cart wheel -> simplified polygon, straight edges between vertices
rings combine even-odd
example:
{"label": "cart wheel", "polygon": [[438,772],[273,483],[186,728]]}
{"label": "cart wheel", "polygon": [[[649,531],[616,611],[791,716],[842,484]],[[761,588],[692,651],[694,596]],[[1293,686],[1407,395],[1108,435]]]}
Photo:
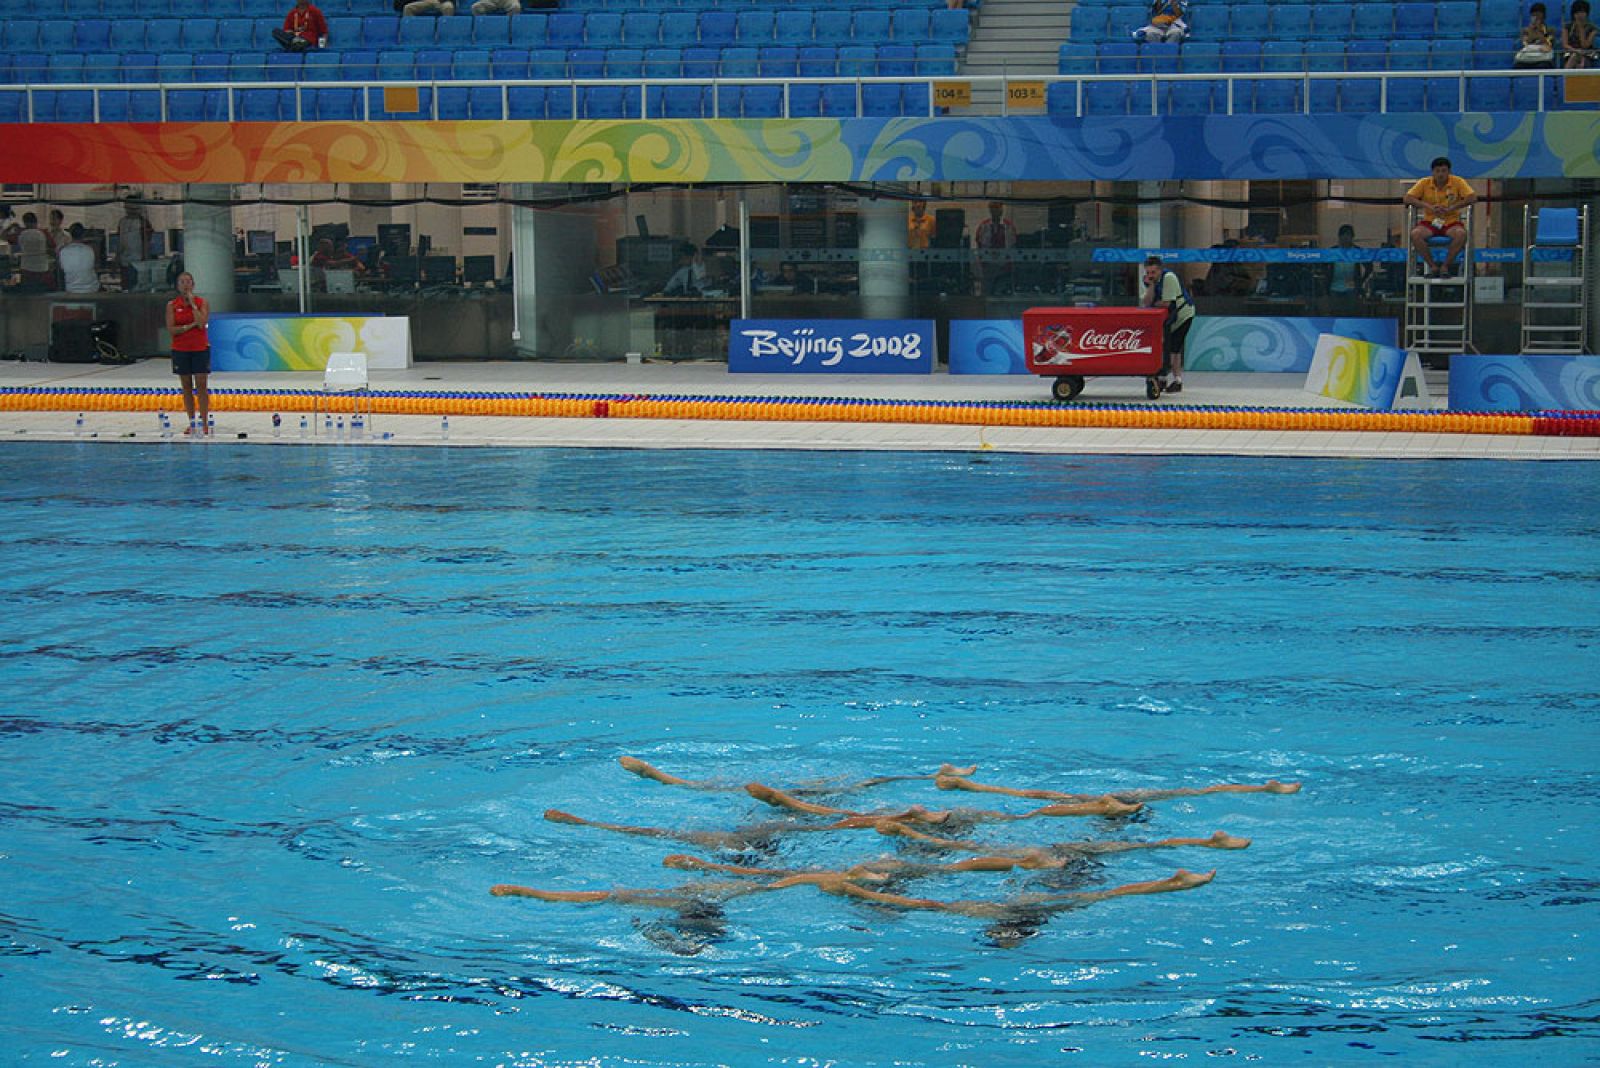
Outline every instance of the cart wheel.
{"label": "cart wheel", "polygon": [[1162,386],[1160,380],[1155,376],[1147,378],[1146,389],[1146,395],[1149,400],[1156,400],[1161,396],[1162,390]]}
{"label": "cart wheel", "polygon": [[1071,401],[1082,392],[1084,385],[1084,380],[1082,376],[1068,376],[1057,376],[1052,386],[1052,394],[1055,399],[1062,401]]}

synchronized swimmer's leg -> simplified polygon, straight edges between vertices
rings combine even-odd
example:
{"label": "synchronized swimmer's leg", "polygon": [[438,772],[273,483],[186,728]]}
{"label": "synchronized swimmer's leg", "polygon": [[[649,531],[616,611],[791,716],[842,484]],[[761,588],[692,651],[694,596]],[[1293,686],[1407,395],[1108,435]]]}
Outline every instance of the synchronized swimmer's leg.
{"label": "synchronized swimmer's leg", "polygon": [[[910,781],[933,781],[942,776],[970,776],[977,771],[976,765],[960,767],[946,763],[941,765],[936,773],[928,774],[879,776],[853,782],[846,780],[823,780],[791,788],[791,794],[838,794],[854,792],[886,784]],[[733,792],[742,788],[741,784],[711,780],[689,780],[664,772],[645,761],[631,756],[621,756],[619,760],[620,765],[629,772],[663,784],[697,790]]]}
{"label": "synchronized swimmer's leg", "polygon": [[1039,789],[1022,789],[979,783],[965,776],[941,774],[934,779],[938,789],[995,794],[1041,800],[1052,800],[1066,802],[1085,802],[1107,795],[1128,802],[1140,802],[1219,793],[1261,793],[1290,794],[1300,791],[1300,783],[1284,783],[1274,779],[1262,784],[1219,784],[1196,788],[1153,788],[1126,790],[1113,790],[1101,795],[1072,793]]}
{"label": "synchronized swimmer's leg", "polygon": [[544,814],[545,819],[552,822],[586,827],[634,836],[680,841],[706,848],[736,851],[750,848],[758,839],[791,830],[801,829],[788,823],[764,824],[733,832],[700,832],[618,824],[589,820],[557,809],[548,809]]}
{"label": "synchronized swimmer's leg", "polygon": [[875,903],[913,910],[941,911],[978,918],[1003,918],[1020,907],[1048,911],[1079,907],[1109,898],[1181,891],[1207,884],[1215,877],[1215,871],[1201,874],[1181,869],[1165,879],[1131,883],[1104,890],[1057,895],[1030,895],[1004,902],[964,901],[942,901],[883,893],[846,880],[814,882],[821,890]]}

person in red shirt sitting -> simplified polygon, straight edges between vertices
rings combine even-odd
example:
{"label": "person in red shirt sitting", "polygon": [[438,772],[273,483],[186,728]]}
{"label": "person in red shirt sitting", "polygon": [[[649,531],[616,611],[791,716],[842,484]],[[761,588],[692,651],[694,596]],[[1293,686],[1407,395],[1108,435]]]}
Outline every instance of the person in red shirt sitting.
{"label": "person in red shirt sitting", "polygon": [[281,28],[272,31],[272,37],[287,51],[303,51],[315,48],[326,47],[328,36],[327,24],[320,10],[307,0],[296,0],[295,6],[289,11]]}

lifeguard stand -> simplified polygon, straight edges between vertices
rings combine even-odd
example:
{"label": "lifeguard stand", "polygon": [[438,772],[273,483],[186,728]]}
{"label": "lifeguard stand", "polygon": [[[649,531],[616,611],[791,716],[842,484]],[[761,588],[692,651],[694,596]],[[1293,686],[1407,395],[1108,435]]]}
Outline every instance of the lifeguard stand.
{"label": "lifeguard stand", "polygon": [[1524,232],[1525,238],[1522,301],[1521,353],[1576,354],[1584,352],[1588,331],[1587,277],[1588,205],[1580,207],[1544,208],[1535,213],[1525,206]]}
{"label": "lifeguard stand", "polygon": [[[1408,244],[1404,347],[1422,357],[1445,356],[1469,351],[1473,294],[1472,268],[1474,244],[1469,207],[1461,210],[1461,220],[1466,229],[1467,239],[1460,258],[1457,273],[1447,278],[1434,278],[1418,272]],[[1430,260],[1441,263],[1450,241],[1446,236],[1429,239]],[[1406,231],[1408,235],[1418,224],[1417,208],[1408,209]]]}

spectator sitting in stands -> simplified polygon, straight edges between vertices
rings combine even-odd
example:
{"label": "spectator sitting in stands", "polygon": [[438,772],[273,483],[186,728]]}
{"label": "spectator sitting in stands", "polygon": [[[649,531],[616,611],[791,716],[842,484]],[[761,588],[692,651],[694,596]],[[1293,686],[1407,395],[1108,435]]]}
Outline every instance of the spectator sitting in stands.
{"label": "spectator sitting in stands", "polygon": [[1555,64],[1554,57],[1554,35],[1546,21],[1546,5],[1537,1],[1529,7],[1529,24],[1521,31],[1519,49],[1514,58],[1514,67],[1521,69],[1553,68]]}
{"label": "spectator sitting in stands", "polygon": [[326,47],[328,40],[328,26],[320,10],[307,0],[296,0],[295,6],[288,12],[282,27],[272,31],[273,38],[285,51],[304,51],[316,48]]}
{"label": "spectator sitting in stands", "polygon": [[439,16],[452,16],[455,12],[455,5],[454,0],[413,0],[402,7],[402,14],[406,16],[434,15]]}
{"label": "spectator sitting in stands", "polygon": [[1566,54],[1565,69],[1587,68],[1593,65],[1595,56],[1596,27],[1589,21],[1590,7],[1588,0],[1574,0],[1571,6],[1570,20],[1563,30],[1562,41]]}
{"label": "spectator sitting in stands", "polygon": [[1150,20],[1148,24],[1134,31],[1132,35],[1135,41],[1142,43],[1170,42],[1175,43],[1182,42],[1187,36],[1188,27],[1186,19],[1187,12],[1185,0],[1153,0],[1150,10]]}
{"label": "spectator sitting in stands", "polygon": [[484,15],[502,13],[508,15],[520,14],[521,8],[520,0],[477,0],[472,4],[471,11],[472,15]]}

